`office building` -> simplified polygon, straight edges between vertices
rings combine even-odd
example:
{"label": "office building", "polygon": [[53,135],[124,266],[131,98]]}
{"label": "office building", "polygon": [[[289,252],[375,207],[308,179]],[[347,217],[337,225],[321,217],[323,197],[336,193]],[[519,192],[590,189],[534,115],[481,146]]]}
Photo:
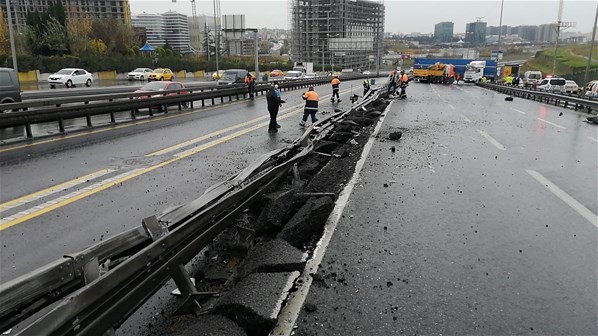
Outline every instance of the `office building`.
{"label": "office building", "polygon": [[485,22],[478,21],[466,24],[466,33],[464,42],[468,43],[472,45],[482,45],[486,43],[486,33],[487,23]]}
{"label": "office building", "polygon": [[366,0],[289,0],[289,7],[292,31],[290,40],[291,44],[291,58],[295,61],[313,62],[317,65],[324,65],[329,66],[333,64],[339,67],[356,69],[376,63],[376,57],[381,57],[382,39],[384,32],[385,7],[382,1]]}
{"label": "office building", "polygon": [[[131,25],[131,18],[129,0],[96,0],[92,1],[70,0],[61,0],[64,7],[67,21],[71,19],[85,18],[114,19],[121,23]],[[26,24],[27,13],[35,11],[42,11],[48,9],[50,0],[11,0],[11,6],[13,23],[17,29],[24,28]],[[0,6],[7,19],[6,2],[1,0]]]}
{"label": "office building", "polygon": [[159,14],[155,14],[141,13],[143,14],[134,15],[132,18],[132,23],[133,27],[145,28],[146,40],[151,46],[156,47],[161,47],[165,44],[166,40],[166,32],[164,28],[164,17]]}
{"label": "office building", "polygon": [[452,42],[453,37],[454,23],[452,22],[440,22],[435,25],[434,36],[435,41],[438,42],[443,43]]}
{"label": "office building", "polygon": [[180,54],[186,54],[191,53],[191,44],[188,17],[185,15],[173,11],[169,11],[162,14],[163,20],[164,40],[172,47],[174,51]]}

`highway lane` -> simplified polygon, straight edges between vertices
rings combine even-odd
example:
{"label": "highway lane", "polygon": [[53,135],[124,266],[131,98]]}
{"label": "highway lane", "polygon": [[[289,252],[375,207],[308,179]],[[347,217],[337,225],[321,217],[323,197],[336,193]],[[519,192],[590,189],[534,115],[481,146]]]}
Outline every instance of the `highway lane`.
{"label": "highway lane", "polygon": [[[506,103],[503,95],[468,85],[446,86],[413,83],[408,89],[409,99],[393,104],[342,216],[305,300],[311,308],[300,310],[293,335],[388,335],[421,334],[500,335],[511,334],[534,335],[590,335],[596,333],[598,310],[597,236],[598,147],[596,126],[584,122],[583,114],[521,99]],[[400,129],[404,133],[400,143],[385,140],[389,133]]]}
{"label": "highway lane", "polygon": [[[302,89],[282,93],[287,102],[281,110],[281,132],[272,136],[267,134],[267,115],[264,97],[260,96],[253,102],[246,100],[149,120],[112,129],[102,129],[55,138],[25,145],[1,148],[0,209],[2,213],[0,225],[0,282],[5,281],[32,270],[67,253],[79,250],[98,241],[140,224],[143,218],[160,213],[169,206],[185,203],[198,197],[205,189],[240,170],[263,153],[285,145],[286,141],[298,138],[304,131],[298,126],[303,104],[301,97]],[[344,101],[337,106],[329,102],[330,86],[326,85],[315,87],[322,97],[320,112],[332,112],[334,108],[349,108],[350,85],[355,86],[354,92],[361,92],[361,80],[343,82],[341,89]]]}

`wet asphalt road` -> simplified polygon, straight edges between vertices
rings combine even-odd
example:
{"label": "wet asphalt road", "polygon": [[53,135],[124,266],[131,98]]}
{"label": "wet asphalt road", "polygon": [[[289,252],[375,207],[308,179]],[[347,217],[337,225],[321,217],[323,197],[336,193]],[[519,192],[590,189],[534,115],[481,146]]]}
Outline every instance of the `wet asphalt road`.
{"label": "wet asphalt road", "polygon": [[[503,95],[466,85],[448,86],[412,83],[408,89],[409,98],[392,106],[339,223],[306,300],[309,311],[302,309],[293,335],[598,335],[597,219],[598,205],[598,127],[585,123],[583,114],[515,98],[515,102],[505,102]],[[403,130],[401,142],[386,140],[390,131]]]}
{"label": "wet asphalt road", "polygon": [[[6,146],[0,148],[0,208],[2,221],[0,225],[0,282],[4,282],[35,269],[68,253],[78,251],[104,239],[141,224],[141,219],[160,213],[171,206],[189,202],[200,196],[208,187],[241,170],[262,154],[280,147],[299,137],[304,131],[298,124],[304,103],[300,96],[304,90],[294,90],[281,93],[286,102],[281,109],[279,121],[282,127],[277,135],[267,135],[268,115],[264,96],[260,96],[253,102],[246,100],[196,110],[152,120],[141,120],[134,124],[128,124],[81,133],[72,133],[66,137],[44,139],[33,145],[24,144],[13,150]],[[329,85],[317,86],[316,90],[321,95],[320,112],[329,114],[336,107],[345,109],[351,106],[348,97],[352,85],[356,87],[353,92],[360,91],[361,80],[344,82],[341,86],[343,101],[335,107],[328,99],[331,92]],[[16,199],[22,200],[19,204],[10,203]]]}

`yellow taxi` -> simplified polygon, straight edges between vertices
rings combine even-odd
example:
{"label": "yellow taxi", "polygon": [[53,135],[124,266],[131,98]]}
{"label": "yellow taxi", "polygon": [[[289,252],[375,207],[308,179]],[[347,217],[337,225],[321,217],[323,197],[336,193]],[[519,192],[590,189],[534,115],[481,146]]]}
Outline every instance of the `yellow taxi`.
{"label": "yellow taxi", "polygon": [[147,80],[150,81],[172,81],[174,78],[174,74],[170,69],[166,68],[158,68],[153,70],[148,76]]}

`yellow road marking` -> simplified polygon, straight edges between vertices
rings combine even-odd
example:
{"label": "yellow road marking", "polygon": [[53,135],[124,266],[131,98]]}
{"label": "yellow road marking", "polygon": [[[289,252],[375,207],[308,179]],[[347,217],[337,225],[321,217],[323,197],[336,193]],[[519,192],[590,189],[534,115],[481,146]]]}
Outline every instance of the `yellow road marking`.
{"label": "yellow road marking", "polygon": [[[270,115],[266,115],[248,121],[225,128],[218,131],[201,136],[197,138],[191,139],[175,145],[144,155],[147,157],[162,155],[179,149],[188,146],[208,139],[239,128],[252,124],[261,120],[268,119]],[[280,112],[293,110],[299,108],[305,104],[301,103],[285,109]],[[346,93],[351,89],[346,89],[348,90],[341,91],[340,95]],[[322,100],[332,95],[331,94],[322,96]],[[284,119],[287,114],[283,116],[278,117],[278,119]],[[253,127],[248,130],[253,130],[258,129]],[[240,135],[248,133],[241,131],[242,133]],[[265,125],[260,124],[259,128]],[[268,126],[268,123],[264,124]]]}
{"label": "yellow road marking", "polygon": [[[13,220],[10,220],[0,224],[0,231],[2,231],[19,224],[57,209],[107,189],[113,186],[121,184],[129,180],[188,157],[250,132],[264,126],[268,125],[268,123],[262,123],[248,129],[240,131],[223,138],[215,140],[191,151],[184,152],[177,156],[157,164],[134,172],[110,182],[78,194],[77,195],[50,205],[22,216]],[[279,119],[284,119],[296,114],[301,111],[297,111],[286,114]]]}
{"label": "yellow road marking", "polygon": [[[170,152],[174,151],[187,146],[219,135],[235,129],[250,125],[258,121],[263,120],[269,118],[269,114],[261,117],[257,118],[238,124],[231,126],[209,134],[204,135],[200,137],[189,140],[151,153],[145,155],[146,157],[153,156],[161,155]],[[299,104],[292,107],[288,108],[282,111],[287,111],[296,109],[304,104]]]}
{"label": "yellow road marking", "polygon": [[72,180],[53,186],[47,188],[37,192],[0,204],[0,210],[5,209],[12,208],[20,204],[27,203],[32,201],[72,187],[76,185],[80,184],[88,180],[94,179],[101,176],[106,175],[114,170],[108,169],[103,169],[96,172],[76,178]]}

